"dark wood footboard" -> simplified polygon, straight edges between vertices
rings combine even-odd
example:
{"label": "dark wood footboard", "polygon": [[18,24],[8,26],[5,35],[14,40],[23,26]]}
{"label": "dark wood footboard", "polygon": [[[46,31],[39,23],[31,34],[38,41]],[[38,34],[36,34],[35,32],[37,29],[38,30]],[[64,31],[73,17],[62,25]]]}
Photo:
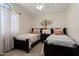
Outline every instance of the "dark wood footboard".
{"label": "dark wood footboard", "polygon": [[[26,39],[26,41],[20,40],[19,40],[14,37],[14,48],[16,49],[20,49],[26,51],[28,54],[30,50],[29,45],[29,39]],[[32,48],[41,41],[39,40],[38,40],[32,44],[31,47]]]}
{"label": "dark wood footboard", "polygon": [[20,40],[15,39],[15,36],[14,38],[14,48],[16,49],[20,49],[26,51],[28,53],[30,49],[29,48],[29,39],[26,39],[26,41]]}
{"label": "dark wood footboard", "polygon": [[48,43],[44,42],[44,55],[47,56],[77,56],[77,48],[73,48],[62,46],[55,45],[51,44],[46,44]]}

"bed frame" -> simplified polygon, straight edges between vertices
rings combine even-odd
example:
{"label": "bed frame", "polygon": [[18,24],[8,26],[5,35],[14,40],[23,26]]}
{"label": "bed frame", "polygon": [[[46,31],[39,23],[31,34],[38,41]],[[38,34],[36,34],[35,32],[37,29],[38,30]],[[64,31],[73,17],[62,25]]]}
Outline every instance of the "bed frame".
{"label": "bed frame", "polygon": [[44,42],[44,55],[47,56],[77,56],[78,54],[77,55],[78,51],[77,47],[72,48],[63,46],[55,45],[51,44],[47,44],[47,42]]}
{"label": "bed frame", "polygon": [[[46,40],[44,43],[44,55],[47,56],[77,56],[78,55],[78,51],[79,47],[77,47],[77,45],[73,45],[76,47],[71,48],[69,47],[62,46],[51,44],[47,44]],[[66,28],[64,28],[63,31],[65,35],[67,35]],[[51,34],[55,33],[54,32],[52,27],[51,30]]]}
{"label": "bed frame", "polygon": [[32,48],[37,44],[41,41],[39,40],[38,40],[31,45],[31,49],[29,47],[29,39],[26,39],[26,41],[20,40],[19,40],[14,37],[14,49],[18,49],[26,51],[28,53],[29,53]]}
{"label": "bed frame", "polygon": [[[24,40],[26,41],[20,40],[19,40],[14,37],[14,49],[18,49],[26,51],[28,54],[32,48],[40,42],[40,39],[36,41],[33,43],[32,42],[31,49],[29,47],[29,39]],[[33,27],[31,33],[32,33],[34,29]]]}

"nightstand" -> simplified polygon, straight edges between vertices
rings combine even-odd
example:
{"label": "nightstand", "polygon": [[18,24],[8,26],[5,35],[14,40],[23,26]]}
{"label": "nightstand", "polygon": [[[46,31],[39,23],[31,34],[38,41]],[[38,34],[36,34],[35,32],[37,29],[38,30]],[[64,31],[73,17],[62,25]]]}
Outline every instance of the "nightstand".
{"label": "nightstand", "polygon": [[40,35],[41,37],[40,41],[43,42],[45,41],[50,34],[44,34],[46,33]]}

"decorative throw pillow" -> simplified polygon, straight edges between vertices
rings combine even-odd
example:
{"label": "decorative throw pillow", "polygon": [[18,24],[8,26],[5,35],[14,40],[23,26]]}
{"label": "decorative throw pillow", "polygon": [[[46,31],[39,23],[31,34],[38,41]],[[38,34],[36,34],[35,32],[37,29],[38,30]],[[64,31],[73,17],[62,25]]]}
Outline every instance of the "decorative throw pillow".
{"label": "decorative throw pillow", "polygon": [[59,28],[55,28],[54,30],[54,34],[57,35],[63,35],[63,29]]}
{"label": "decorative throw pillow", "polygon": [[32,32],[34,34],[38,34],[40,30],[38,29],[40,28],[34,28]]}

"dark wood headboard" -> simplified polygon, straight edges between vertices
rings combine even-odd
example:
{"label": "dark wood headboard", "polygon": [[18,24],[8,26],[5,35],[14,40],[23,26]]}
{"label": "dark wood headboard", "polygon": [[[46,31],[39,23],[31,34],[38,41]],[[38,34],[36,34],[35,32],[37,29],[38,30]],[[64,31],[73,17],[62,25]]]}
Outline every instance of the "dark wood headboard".
{"label": "dark wood headboard", "polygon": [[31,33],[33,32],[34,28],[32,28]]}
{"label": "dark wood headboard", "polygon": [[67,28],[64,28],[63,30],[64,34],[68,35],[67,34]]}
{"label": "dark wood headboard", "polygon": [[42,35],[42,32],[43,28],[40,28],[40,32]]}
{"label": "dark wood headboard", "polygon": [[[67,35],[67,28],[63,28],[63,33]],[[51,29],[51,34],[55,33],[54,32],[54,29],[52,27]]]}

